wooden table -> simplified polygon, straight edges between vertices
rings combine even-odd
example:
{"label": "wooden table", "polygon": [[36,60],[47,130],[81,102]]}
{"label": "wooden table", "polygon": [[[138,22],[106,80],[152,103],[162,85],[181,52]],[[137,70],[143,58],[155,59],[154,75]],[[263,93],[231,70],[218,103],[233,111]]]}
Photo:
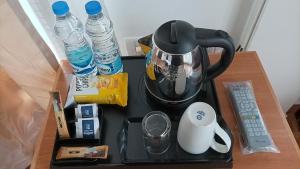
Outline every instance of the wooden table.
{"label": "wooden table", "polygon": [[[282,168],[289,169],[300,168],[300,152],[297,144],[285,117],[285,115],[281,108],[277,98],[274,93],[271,85],[261,64],[256,52],[242,52],[236,54],[233,62],[227,71],[218,77],[215,81],[222,114],[232,131],[235,140],[233,150],[233,168],[238,169],[259,168],[266,169]],[[280,150],[280,154],[264,153],[257,153],[249,155],[242,155],[240,147],[237,127],[232,108],[229,101],[222,82],[238,81],[251,80],[253,85],[257,101],[258,104],[267,127],[272,136],[273,140]],[[52,109],[49,105],[49,116],[41,135],[38,145],[34,154],[34,158],[32,162],[31,168],[35,169],[48,169],[50,165],[50,161],[56,132],[56,125]],[[67,87],[63,72],[60,68],[57,73],[57,82],[54,88],[60,90],[65,97]],[[211,56],[212,63],[217,60],[219,56]],[[198,167],[196,164],[192,166]]]}

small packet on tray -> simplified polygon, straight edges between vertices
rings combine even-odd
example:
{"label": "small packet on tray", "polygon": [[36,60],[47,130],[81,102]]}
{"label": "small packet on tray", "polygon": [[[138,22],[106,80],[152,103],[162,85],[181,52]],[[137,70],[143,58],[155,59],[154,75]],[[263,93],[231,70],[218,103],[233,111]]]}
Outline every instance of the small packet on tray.
{"label": "small packet on tray", "polygon": [[109,104],[116,104],[123,107],[127,106],[128,92],[128,73],[119,73],[112,75],[103,75],[95,76],[79,77],[73,76],[73,79],[71,81],[68,96],[65,107],[66,108],[77,103],[86,103]]}
{"label": "small packet on tray", "polygon": [[97,118],[80,118],[75,122],[76,130],[76,138],[81,138],[96,139],[100,139],[99,126],[99,119]]}
{"label": "small packet on tray", "polygon": [[106,145],[102,145],[104,146],[85,147],[68,147],[64,146],[60,147],[56,156],[56,158],[57,160],[75,158],[82,158],[103,159],[107,159],[108,155],[108,146]]}
{"label": "small packet on tray", "polygon": [[97,104],[78,104],[76,109],[75,107],[75,113],[76,119],[81,118],[89,118],[98,117],[98,108]]}

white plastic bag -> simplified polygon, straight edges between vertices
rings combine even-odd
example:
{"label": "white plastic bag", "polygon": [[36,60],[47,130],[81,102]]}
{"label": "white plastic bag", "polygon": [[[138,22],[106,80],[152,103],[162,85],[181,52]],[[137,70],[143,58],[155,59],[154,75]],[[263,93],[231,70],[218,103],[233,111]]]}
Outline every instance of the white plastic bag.
{"label": "white plastic bag", "polygon": [[46,115],[44,110],[24,91],[11,79],[7,75],[0,67],[0,130],[0,169],[24,169],[30,165],[32,159],[36,141],[42,125],[44,122]]}

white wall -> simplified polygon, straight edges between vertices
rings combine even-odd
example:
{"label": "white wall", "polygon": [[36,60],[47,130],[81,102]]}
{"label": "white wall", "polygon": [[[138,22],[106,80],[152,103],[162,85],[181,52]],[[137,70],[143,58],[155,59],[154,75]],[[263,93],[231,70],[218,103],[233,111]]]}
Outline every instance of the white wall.
{"label": "white wall", "polygon": [[[216,29],[222,29],[229,32],[237,45],[243,37],[245,32],[249,32],[249,25],[246,25],[253,20],[253,4],[263,2],[263,0],[242,1],[240,0],[188,0],[184,1],[180,0],[152,0],[148,1],[134,0],[104,0],[107,12],[114,24],[114,27],[123,55],[127,55],[125,43],[126,39],[144,36],[153,33],[160,24],[172,19],[180,19],[188,21],[197,27],[211,28]],[[277,0],[268,0],[263,14],[252,39],[249,44],[248,49],[257,51],[265,68],[282,106],[285,111],[300,97],[300,50],[299,46],[300,42],[300,1],[296,0],[291,0],[288,2]],[[41,0],[19,0],[27,12],[40,34],[44,37],[56,56],[58,60],[66,58],[61,44],[56,38],[53,32],[54,16],[49,5],[56,0],[39,1]],[[73,0],[66,0],[70,7],[72,13],[80,18],[81,21],[85,22],[87,16],[84,10],[84,5],[88,0],[75,1]]]}
{"label": "white wall", "polygon": [[[127,55],[126,47],[125,43],[127,39],[145,36],[154,32],[160,25],[169,20],[176,19],[185,20],[198,27],[227,30],[233,38],[236,44],[240,41],[251,7],[254,1],[228,0],[218,1],[220,0],[189,0],[185,1],[179,0],[151,0],[147,1],[135,0],[103,0],[104,2],[109,15],[114,24],[114,27],[121,50],[123,55]],[[50,7],[55,0],[46,0],[42,1],[38,0],[18,0],[22,2],[26,1],[24,8],[32,14],[31,19],[34,23],[34,25],[42,25],[38,28],[42,36],[49,39],[52,43],[50,46],[58,60],[66,58],[61,43],[57,40],[53,32],[53,27],[55,18]],[[70,0],[66,0],[70,7],[72,13],[76,16],[84,23],[86,20],[87,16],[85,12],[84,5],[88,0],[82,0],[78,1]],[[262,0],[254,0],[258,2]]]}
{"label": "white wall", "polygon": [[59,41],[56,37],[54,32],[53,29],[55,18],[53,14],[51,9],[50,2],[46,0],[41,1],[39,0],[19,0],[19,2],[25,12],[36,29],[52,51],[56,58],[58,60],[66,58],[65,55],[63,48],[63,43]]}
{"label": "white wall", "polygon": [[268,0],[262,16],[252,39],[247,50],[253,50],[257,51],[274,89],[285,112],[286,110],[299,99],[300,95],[300,0],[294,0],[284,1],[278,0]]}
{"label": "white wall", "polygon": [[142,37],[152,33],[162,24],[170,20],[176,19],[188,21],[196,27],[210,28],[215,29],[222,29],[229,32],[237,45],[239,41],[252,5],[254,1],[228,0],[188,0],[184,1],[180,0],[150,0],[146,1],[136,0],[104,0],[106,6],[111,19],[112,19],[119,43],[123,53],[126,54],[125,42],[127,38],[136,37]]}
{"label": "white wall", "polygon": [[22,6],[24,11],[34,26],[45,42],[49,47],[50,48],[57,59],[65,57],[64,56],[64,52],[62,48],[61,47],[62,43],[56,41],[55,35],[53,31],[54,17],[54,16],[49,14],[51,14],[51,9],[49,4],[48,1],[43,1],[39,2],[39,0],[19,0],[20,5]]}
{"label": "white wall", "polygon": [[[180,0],[151,0],[147,1],[137,0],[104,0],[107,12],[114,23],[114,27],[121,49],[123,55],[127,55],[125,41],[129,38],[141,37],[154,32],[157,27],[168,20],[175,19],[180,19],[188,21],[197,27],[211,28],[216,29],[222,29],[229,32],[237,45],[241,40],[245,42],[250,31],[251,22],[255,20],[255,4],[261,4],[264,0],[243,1],[239,0],[188,0],[184,1]],[[247,49],[257,51],[285,112],[294,102],[299,101],[300,93],[300,24],[300,0],[291,0],[287,2],[279,0],[267,0],[266,7],[256,29],[255,33],[250,42]],[[56,0],[19,0],[25,11],[42,36],[52,49],[58,60],[66,58],[61,44],[56,38],[53,32],[54,16],[51,10],[51,3]],[[89,0],[66,0],[70,7],[72,13],[80,18],[81,21],[85,22],[87,16],[84,10],[84,4]]]}

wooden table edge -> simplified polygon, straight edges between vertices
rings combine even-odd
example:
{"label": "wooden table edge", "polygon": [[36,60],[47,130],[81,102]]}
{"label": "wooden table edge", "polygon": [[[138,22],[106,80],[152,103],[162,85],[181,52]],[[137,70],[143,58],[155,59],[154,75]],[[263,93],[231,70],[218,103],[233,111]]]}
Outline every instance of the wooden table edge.
{"label": "wooden table edge", "polygon": [[279,110],[280,114],[281,117],[286,130],[287,130],[289,138],[290,138],[297,153],[298,159],[300,159],[300,151],[299,146],[297,142],[289,125],[286,118],[286,115],[282,109],[282,108],[278,99],[278,98],[275,93],[272,86],[270,81],[265,70],[264,69],[262,64],[260,60],[256,51],[250,51],[255,53],[255,57],[256,61],[259,65],[259,66],[263,72],[265,77],[264,79],[268,87],[270,92],[273,97],[278,110]]}
{"label": "wooden table edge", "polygon": [[[252,55],[254,57],[260,68],[263,71],[264,75],[264,80],[268,87],[270,92],[273,97],[278,110],[279,110],[285,129],[288,133],[289,138],[292,142],[295,149],[297,153],[298,159],[300,159],[300,152],[299,147],[294,136],[290,127],[286,119],[285,114],[282,109],[280,105],[279,101],[273,89],[265,71],[259,58],[258,57],[257,52],[253,51],[248,52],[250,53],[254,53],[256,54]],[[38,141],[37,141],[35,149],[33,158],[32,160],[30,169],[35,169],[36,167],[37,162],[40,149],[41,145],[41,143],[43,140],[43,135],[44,137],[46,127],[48,123],[49,113],[52,108],[52,97],[49,102],[49,105],[47,109],[47,114],[45,119],[45,123],[42,128],[38,137]],[[61,67],[59,67],[57,71],[56,76],[55,82],[53,86],[52,90],[55,90],[57,87],[57,83],[60,78],[64,73]]]}
{"label": "wooden table edge", "polygon": [[[43,140],[45,134],[46,126],[47,126],[50,113],[53,106],[52,105],[52,96],[49,101],[47,109],[46,116],[44,120],[45,123],[44,124],[41,128],[41,130],[38,136],[38,137],[35,148],[32,161],[31,162],[30,169],[35,169],[36,167],[37,162],[39,153],[40,152],[41,144]],[[56,90],[58,82],[63,73],[63,70],[59,67],[56,74],[54,83],[51,90],[52,91]]]}

